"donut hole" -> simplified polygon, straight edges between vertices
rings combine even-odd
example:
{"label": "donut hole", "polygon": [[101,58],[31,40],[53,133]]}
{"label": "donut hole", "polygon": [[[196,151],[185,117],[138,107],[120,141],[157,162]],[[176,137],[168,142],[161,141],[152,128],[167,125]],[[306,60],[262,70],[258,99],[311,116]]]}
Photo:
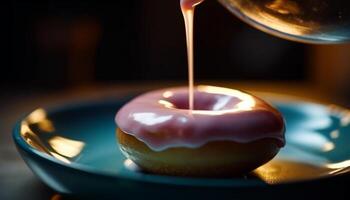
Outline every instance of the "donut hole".
{"label": "donut hole", "polygon": [[[215,100],[212,98],[202,99],[194,98],[194,110],[213,110],[213,105],[215,104]],[[173,101],[169,102],[173,104],[176,109],[181,109],[188,110],[189,108],[189,102],[188,98],[185,98],[181,99],[177,99]]]}
{"label": "donut hole", "polygon": [[[195,92],[194,97],[194,110],[204,110],[208,111],[219,110],[223,110],[232,108],[235,105],[241,101],[238,98],[230,96],[224,95],[213,94],[200,92]],[[189,98],[187,93],[185,94],[181,94],[175,95],[170,98],[166,100],[172,104],[175,109],[181,109],[188,110],[189,108]]]}

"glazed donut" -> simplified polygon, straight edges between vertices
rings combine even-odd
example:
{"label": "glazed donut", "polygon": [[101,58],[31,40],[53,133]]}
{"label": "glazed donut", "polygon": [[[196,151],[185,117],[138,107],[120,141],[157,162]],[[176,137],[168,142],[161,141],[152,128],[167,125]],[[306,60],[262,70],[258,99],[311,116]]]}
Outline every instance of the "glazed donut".
{"label": "glazed donut", "polygon": [[118,126],[117,131],[117,139],[124,155],[143,169],[147,171],[159,174],[187,176],[233,176],[251,171],[272,159],[285,144],[284,132],[285,128],[282,115],[274,108],[262,100],[252,95],[236,90],[211,86],[196,86],[194,94],[195,101],[193,110],[188,110],[188,89],[185,87],[171,88],[153,91],[140,95],[122,107],[118,112],[115,119]]}

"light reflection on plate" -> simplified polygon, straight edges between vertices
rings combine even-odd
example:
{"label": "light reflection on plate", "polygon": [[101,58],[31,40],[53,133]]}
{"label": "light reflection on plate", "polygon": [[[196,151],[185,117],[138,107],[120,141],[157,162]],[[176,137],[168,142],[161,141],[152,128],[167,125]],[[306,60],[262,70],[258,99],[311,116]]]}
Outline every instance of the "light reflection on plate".
{"label": "light reflection on plate", "polygon": [[[42,108],[34,111],[18,123],[14,131],[14,139],[24,159],[32,169],[43,181],[56,190],[59,191],[65,188],[65,192],[74,193],[78,191],[78,187],[69,183],[69,179],[64,179],[54,174],[59,168],[65,176],[75,177],[76,184],[97,184],[87,181],[89,176],[95,176],[94,180],[100,178],[99,183],[106,188],[108,183],[102,179],[107,177],[117,180],[140,181],[144,182],[193,186],[197,185],[230,187],[242,185],[248,186],[259,184],[276,184],[317,179],[349,172],[350,168],[350,115],[348,110],[334,106],[327,106],[301,101],[270,100],[285,116],[287,130],[286,134],[287,144],[272,161],[254,171],[248,178],[206,179],[167,177],[143,173],[138,170],[128,170],[138,168],[124,158],[118,148],[115,138],[115,131],[114,116],[119,107],[126,102],[114,99],[108,101],[90,102],[79,105],[66,105],[59,108],[46,110]],[[71,174],[70,169],[88,173],[84,178],[82,174]],[[38,156],[43,159],[38,160]]]}

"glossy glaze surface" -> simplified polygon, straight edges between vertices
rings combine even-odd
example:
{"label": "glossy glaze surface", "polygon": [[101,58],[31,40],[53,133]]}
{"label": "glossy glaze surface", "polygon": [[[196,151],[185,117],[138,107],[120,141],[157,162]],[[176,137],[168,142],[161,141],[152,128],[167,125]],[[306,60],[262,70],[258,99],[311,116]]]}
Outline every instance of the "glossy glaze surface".
{"label": "glossy glaze surface", "polygon": [[285,145],[284,134],[284,124],[283,119],[279,112],[262,100],[252,95],[236,90],[226,88],[210,86],[196,86],[194,93],[195,99],[194,110],[188,110],[188,89],[185,87],[163,89],[146,93],[134,99],[125,105],[118,113],[116,117],[116,122],[120,129],[142,141],[155,151],[159,151],[173,147],[185,147],[196,148],[205,144],[211,141],[233,141],[241,143],[246,143],[265,138],[272,138],[276,139],[276,143],[281,147]]}
{"label": "glossy glaze surface", "polygon": [[[35,174],[45,183],[58,192],[69,193],[111,193],[127,197],[133,196],[131,191],[138,191],[138,194],[152,194],[149,192],[155,192],[176,197],[178,193],[178,185],[187,188],[186,195],[205,195],[210,193],[217,194],[218,186],[223,193],[227,187],[227,194],[232,194],[232,188],[243,188],[252,187],[254,192],[257,187],[269,184],[277,184],[319,179],[326,177],[333,177],[350,171],[350,133],[350,111],[334,106],[325,106],[313,103],[301,101],[288,101],[274,98],[270,93],[268,96],[258,95],[270,101],[285,117],[287,129],[286,134],[287,144],[273,160],[258,169],[252,174],[242,177],[227,179],[202,179],[161,176],[139,172],[130,160],[126,160],[119,150],[115,137],[115,123],[113,119],[116,111],[130,99],[112,99],[100,101],[87,101],[76,104],[66,104],[59,107],[35,110],[24,118],[19,121],[13,132],[14,140],[23,158]],[[198,186],[206,186],[205,190],[198,191]]]}

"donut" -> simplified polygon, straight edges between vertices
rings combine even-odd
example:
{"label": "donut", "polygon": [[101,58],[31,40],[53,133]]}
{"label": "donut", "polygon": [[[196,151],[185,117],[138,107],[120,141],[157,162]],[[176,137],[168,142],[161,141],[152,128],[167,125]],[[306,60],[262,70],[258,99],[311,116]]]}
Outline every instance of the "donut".
{"label": "donut", "polygon": [[188,110],[188,87],[167,88],[145,93],[135,98],[123,106],[116,115],[115,120],[118,127],[116,133],[120,148],[123,154],[145,171],[158,174],[184,176],[217,177],[234,176],[250,172],[273,158],[285,144],[284,134],[285,130],[284,119],[278,111],[260,98],[241,91],[227,88],[203,85],[195,87],[194,94],[194,110]]}

